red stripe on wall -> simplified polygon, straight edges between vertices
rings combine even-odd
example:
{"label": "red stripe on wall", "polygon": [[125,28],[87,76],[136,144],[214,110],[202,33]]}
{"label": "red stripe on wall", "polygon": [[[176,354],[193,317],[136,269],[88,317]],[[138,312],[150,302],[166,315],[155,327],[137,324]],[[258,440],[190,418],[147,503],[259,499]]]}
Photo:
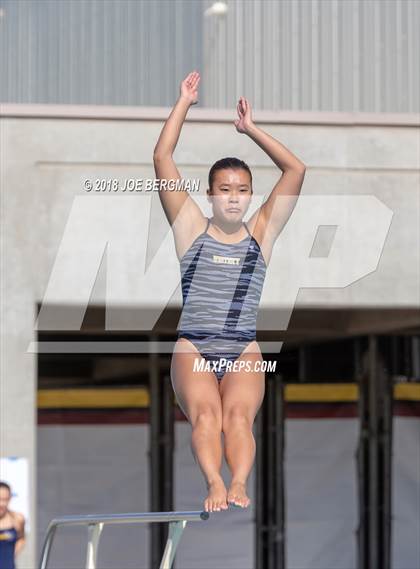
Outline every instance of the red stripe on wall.
{"label": "red stripe on wall", "polygon": [[[145,408],[125,409],[108,409],[67,409],[59,410],[39,409],[38,414],[38,425],[107,424],[149,424],[149,410]],[[358,418],[358,408],[356,403],[288,403],[286,407],[286,419],[317,419]],[[394,401],[394,416],[405,417],[420,417],[420,402],[414,401]],[[175,421],[188,421],[179,408],[175,407]]]}
{"label": "red stripe on wall", "polygon": [[288,403],[286,407],[286,419],[325,418],[358,418],[358,409],[355,403],[335,403]]}
{"label": "red stripe on wall", "polygon": [[394,401],[394,416],[407,417],[420,417],[420,401]]}
{"label": "red stripe on wall", "polygon": [[[119,409],[107,409],[96,409],[92,410],[86,409],[71,409],[55,410],[43,409],[38,411],[38,425],[55,425],[88,424],[138,424],[149,423],[149,408]],[[174,416],[176,421],[185,421],[187,420],[181,410],[177,406],[174,410]]]}
{"label": "red stripe on wall", "polygon": [[48,410],[44,409],[38,411],[38,425],[55,425],[90,424],[136,424],[149,423],[149,413],[148,409],[135,408],[137,409],[97,409],[93,410],[79,409]]}

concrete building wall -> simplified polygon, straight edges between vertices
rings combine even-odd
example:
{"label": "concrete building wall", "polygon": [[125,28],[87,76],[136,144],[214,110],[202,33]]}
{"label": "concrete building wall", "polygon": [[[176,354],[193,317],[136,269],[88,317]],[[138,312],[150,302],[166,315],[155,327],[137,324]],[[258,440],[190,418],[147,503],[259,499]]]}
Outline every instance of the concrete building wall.
{"label": "concrete building wall", "polygon": [[[68,226],[70,210],[77,200],[96,200],[102,212],[110,212],[103,195],[87,195],[83,187],[84,180],[101,178],[153,178],[152,151],[169,109],[113,111],[114,115],[100,116],[92,109],[56,108],[32,109],[4,105],[0,125],[1,171],[2,258],[1,300],[2,326],[1,348],[2,376],[0,405],[2,454],[27,457],[30,463],[32,515],[35,511],[36,390],[37,386],[36,354],[27,351],[35,338],[36,303],[44,301],[56,259]],[[366,203],[349,225],[340,245],[347,253],[348,241],[355,235],[359,241],[349,245],[362,261],[364,248],[380,231],[385,236],[377,252],[377,263],[364,278],[352,275],[355,282],[329,288],[323,283],[299,290],[296,306],[349,306],[416,307],[420,306],[419,267],[419,134],[414,118],[402,117],[398,123],[389,117],[384,124],[355,115],[352,123],[347,115],[280,116],[261,113],[259,119],[262,127],[289,147],[308,167],[302,197],[371,195],[386,217],[378,229],[377,218],[366,215]],[[249,163],[254,173],[255,201],[269,192],[279,176],[279,171],[252,141],[235,133],[231,112],[206,114],[204,110],[193,109],[182,133],[175,157],[183,176],[201,179],[200,194],[205,192],[207,172],[212,162],[222,156],[237,155]],[[162,282],[179,278],[171,235],[157,195],[153,194],[151,214],[143,206],[143,196],[120,196],[126,216],[115,219],[121,229],[138,226],[137,240],[142,246],[133,255],[127,249],[119,257],[119,277],[114,281],[118,291],[129,293],[136,283],[145,257],[150,263],[166,235],[170,256],[159,258],[149,295],[161,290]],[[275,315],[281,303],[285,271],[299,261],[291,254],[299,239],[307,258],[315,240],[314,225],[307,230],[301,222],[311,218],[296,211],[286,229],[288,236],[277,246],[278,260],[270,265],[262,303]],[[75,302],[74,291],[80,292],[85,271],[93,268],[79,259],[76,271],[62,274],[65,278],[56,290],[64,294],[54,298],[58,303]],[[91,243],[90,236],[98,229],[93,222],[87,230],[83,225],[75,244],[78,251],[85,251]],[[22,567],[34,567],[35,544],[33,532],[22,558]],[[331,236],[321,235],[319,245],[328,262],[328,248],[335,243]],[[325,265],[331,280],[345,270],[345,256],[342,265]],[[310,211],[330,211],[327,202],[318,202]],[[325,221],[325,225],[334,225],[335,215],[344,223],[336,212]],[[358,221],[369,228],[366,233],[358,233]],[[179,288],[171,303],[178,305],[181,299]],[[101,300],[105,290],[103,281],[96,300]],[[144,297],[143,306],[149,306],[152,297]],[[301,267],[306,271],[311,267],[306,263]],[[93,269],[96,276],[100,266]]]}

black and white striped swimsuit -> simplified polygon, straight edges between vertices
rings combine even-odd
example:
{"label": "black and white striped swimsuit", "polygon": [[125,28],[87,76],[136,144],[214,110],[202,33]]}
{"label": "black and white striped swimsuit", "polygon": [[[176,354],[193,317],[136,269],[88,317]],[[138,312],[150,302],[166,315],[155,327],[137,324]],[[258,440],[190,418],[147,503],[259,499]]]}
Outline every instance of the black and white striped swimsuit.
{"label": "black and white striped swimsuit", "polygon": [[182,284],[183,306],[178,332],[178,338],[185,338],[191,341],[206,360],[218,362],[218,369],[214,370],[219,382],[225,374],[227,361],[234,361],[238,358],[249,343],[256,339],[256,327],[257,313],[267,268],[258,243],[243,223],[249,235],[237,243],[228,244],[220,242],[207,233],[210,222],[208,218],[206,230],[198,236],[180,261]]}

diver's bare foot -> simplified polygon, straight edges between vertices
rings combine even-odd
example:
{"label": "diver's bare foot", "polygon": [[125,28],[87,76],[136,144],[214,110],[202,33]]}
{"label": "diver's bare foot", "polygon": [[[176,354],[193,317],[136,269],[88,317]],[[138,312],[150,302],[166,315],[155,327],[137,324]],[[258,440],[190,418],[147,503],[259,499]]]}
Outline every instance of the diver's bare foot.
{"label": "diver's bare foot", "polygon": [[228,491],[227,498],[228,503],[232,503],[236,505],[244,508],[249,506],[250,500],[246,493],[246,486],[244,483],[236,481],[232,481],[230,487]]}
{"label": "diver's bare foot", "polygon": [[227,499],[227,491],[223,479],[218,479],[206,484],[209,492],[207,497],[204,502],[204,507],[205,511],[220,511],[221,509],[225,510],[228,508]]}

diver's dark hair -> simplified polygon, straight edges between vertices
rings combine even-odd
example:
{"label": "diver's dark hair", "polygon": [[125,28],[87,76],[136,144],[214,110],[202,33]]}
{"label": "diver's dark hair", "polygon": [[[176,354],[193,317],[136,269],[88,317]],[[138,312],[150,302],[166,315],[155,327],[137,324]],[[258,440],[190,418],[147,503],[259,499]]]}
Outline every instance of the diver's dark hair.
{"label": "diver's dark hair", "polygon": [[1,481],[0,482],[0,488],[6,488],[9,492],[10,496],[11,494],[11,489],[10,485],[5,482]]}
{"label": "diver's dark hair", "polygon": [[214,178],[215,172],[218,170],[230,168],[233,169],[244,169],[249,173],[251,181],[251,193],[252,191],[252,174],[250,169],[248,165],[243,161],[235,157],[227,157],[219,160],[214,163],[210,169],[208,177],[209,188],[212,192],[212,186]]}

